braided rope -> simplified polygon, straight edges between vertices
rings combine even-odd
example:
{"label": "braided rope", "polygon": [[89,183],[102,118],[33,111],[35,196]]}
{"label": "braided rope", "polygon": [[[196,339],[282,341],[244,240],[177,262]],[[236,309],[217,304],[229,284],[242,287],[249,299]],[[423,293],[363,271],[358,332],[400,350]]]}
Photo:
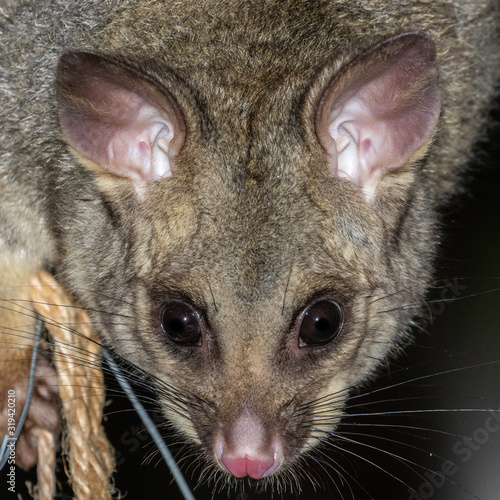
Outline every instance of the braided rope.
{"label": "braided rope", "polygon": [[[62,289],[48,273],[42,271],[32,279],[31,293],[35,310],[44,317],[47,328],[54,342],[53,359],[58,375],[60,397],[66,424],[63,452],[68,456],[69,466],[69,480],[77,500],[109,500],[112,496],[113,490],[110,479],[115,467],[112,447],[106,437],[101,423],[103,406],[105,401],[105,391],[103,375],[100,365],[100,344],[92,341],[93,334],[88,317],[82,309],[75,307]],[[45,481],[44,476],[39,474],[39,480]],[[46,486],[39,485],[39,492]],[[44,464],[39,463],[39,467],[44,468]]]}
{"label": "braided rope", "polygon": [[38,478],[37,493],[37,500],[53,500],[55,493],[55,475],[56,453],[56,442],[54,434],[46,430],[38,429],[33,432],[37,435],[38,441],[38,455],[37,474]]}

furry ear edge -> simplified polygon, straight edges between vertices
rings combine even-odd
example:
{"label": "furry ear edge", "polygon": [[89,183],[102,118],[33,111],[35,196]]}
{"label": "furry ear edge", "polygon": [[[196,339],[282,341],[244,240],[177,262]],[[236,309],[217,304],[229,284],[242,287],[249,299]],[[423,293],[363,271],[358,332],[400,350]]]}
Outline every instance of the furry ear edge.
{"label": "furry ear edge", "polygon": [[423,33],[407,33],[390,39],[377,46],[366,54],[356,59],[330,81],[319,104],[316,116],[316,135],[326,154],[331,173],[351,181],[362,189],[367,200],[373,197],[378,184],[382,177],[423,156],[435,132],[440,113],[441,100],[439,92],[434,43]]}
{"label": "furry ear edge", "polygon": [[172,176],[175,170],[175,159],[184,144],[186,129],[182,115],[172,98],[162,92],[151,83],[132,72],[98,55],[84,52],[71,52],[61,56],[57,69],[58,112],[60,124],[65,140],[83,161],[92,168],[129,179],[138,187],[159,179]]}

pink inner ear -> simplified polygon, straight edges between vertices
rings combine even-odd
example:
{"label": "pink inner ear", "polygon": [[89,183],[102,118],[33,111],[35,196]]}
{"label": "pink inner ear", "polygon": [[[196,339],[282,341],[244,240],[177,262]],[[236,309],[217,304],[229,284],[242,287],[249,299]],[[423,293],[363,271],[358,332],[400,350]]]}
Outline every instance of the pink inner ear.
{"label": "pink inner ear", "polygon": [[138,186],[173,174],[175,158],[183,145],[185,130],[183,119],[171,101],[148,82],[143,81],[131,72],[91,54],[75,53],[62,56],[58,69],[59,101],[59,117],[62,130],[67,142],[78,154],[96,164],[103,170],[131,180]]}
{"label": "pink inner ear", "polygon": [[132,178],[135,182],[148,182],[172,175],[172,160],[169,156],[169,145],[174,136],[173,125],[168,116],[155,108],[150,106],[130,92],[131,96],[121,95],[127,105],[123,110],[122,116],[117,121],[120,125],[113,128],[107,126],[109,137],[104,142],[107,146],[106,151],[99,163],[110,171],[119,175]]}
{"label": "pink inner ear", "polygon": [[348,179],[362,188],[367,198],[371,198],[382,176],[399,168],[413,159],[424,151],[434,132],[440,112],[440,101],[432,44],[426,36],[411,34],[393,39],[378,47],[352,67],[328,89],[319,110],[316,125],[318,137],[328,156],[332,173]]}

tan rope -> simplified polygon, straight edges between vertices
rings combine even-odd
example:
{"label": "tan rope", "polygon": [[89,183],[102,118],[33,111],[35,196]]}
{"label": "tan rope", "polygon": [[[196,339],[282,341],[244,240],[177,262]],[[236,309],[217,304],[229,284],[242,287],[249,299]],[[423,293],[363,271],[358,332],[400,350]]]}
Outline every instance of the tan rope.
{"label": "tan rope", "polygon": [[[59,390],[66,425],[63,452],[68,456],[69,466],[69,479],[77,500],[109,500],[112,496],[113,490],[110,479],[115,467],[112,447],[106,437],[101,423],[103,406],[105,401],[105,391],[103,375],[100,364],[100,344],[92,341],[94,336],[88,317],[82,309],[74,306],[69,298],[62,289],[48,273],[42,271],[33,278],[31,292],[35,310],[44,318],[47,328],[54,342],[53,359],[58,375]],[[45,481],[43,475],[39,475],[39,480]],[[39,485],[40,493],[45,485]],[[38,464],[43,468],[45,464]]]}
{"label": "tan rope", "polygon": [[37,493],[36,500],[53,500],[55,493],[55,474],[56,452],[55,438],[54,433],[39,428],[34,431],[38,438],[38,455],[37,474],[38,478]]}

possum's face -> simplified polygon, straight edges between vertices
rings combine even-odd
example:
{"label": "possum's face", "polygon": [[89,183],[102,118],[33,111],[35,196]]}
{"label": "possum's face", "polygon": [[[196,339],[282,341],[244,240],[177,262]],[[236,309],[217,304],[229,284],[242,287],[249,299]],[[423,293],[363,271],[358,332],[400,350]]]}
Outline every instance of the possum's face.
{"label": "possum's face", "polygon": [[248,103],[216,88],[197,88],[194,80],[188,89],[169,72],[139,72],[91,54],[73,53],[63,56],[58,68],[59,114],[63,134],[78,162],[82,178],[72,182],[75,190],[59,218],[64,249],[62,271],[67,285],[94,314],[108,343],[120,354],[153,376],[164,412],[181,432],[201,445],[207,458],[233,476],[259,479],[284,471],[337,424],[349,390],[366,378],[404,335],[425,289],[432,249],[428,207],[414,165],[424,154],[436,126],[440,108],[432,43],[422,34],[395,37],[339,69],[330,63],[305,87],[289,83],[256,89]]}

